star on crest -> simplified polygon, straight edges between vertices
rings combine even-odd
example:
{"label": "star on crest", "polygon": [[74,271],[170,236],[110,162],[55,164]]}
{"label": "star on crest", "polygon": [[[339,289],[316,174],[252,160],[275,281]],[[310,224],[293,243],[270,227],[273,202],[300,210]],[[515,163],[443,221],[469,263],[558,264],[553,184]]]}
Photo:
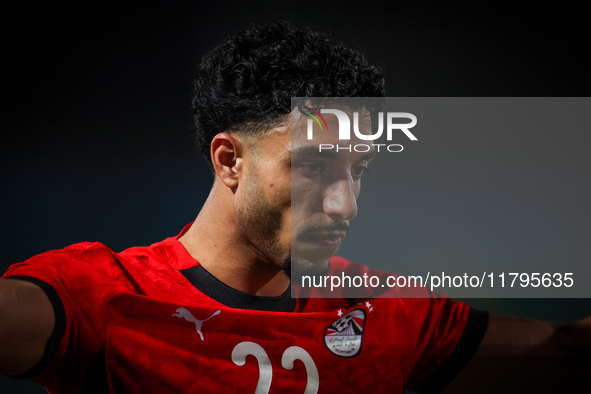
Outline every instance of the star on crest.
{"label": "star on crest", "polygon": [[365,305],[369,310],[369,312],[373,311],[373,307],[368,300],[367,302],[366,300]]}
{"label": "star on crest", "polygon": [[337,313],[340,318],[343,314],[342,310],[340,308]]}

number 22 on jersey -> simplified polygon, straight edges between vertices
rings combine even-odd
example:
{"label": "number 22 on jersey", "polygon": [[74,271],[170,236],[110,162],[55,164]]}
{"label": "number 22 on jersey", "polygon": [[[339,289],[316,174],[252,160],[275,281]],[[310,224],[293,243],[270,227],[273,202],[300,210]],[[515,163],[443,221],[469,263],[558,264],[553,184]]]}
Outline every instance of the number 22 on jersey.
{"label": "number 22 on jersey", "polygon": [[[235,346],[232,352],[232,361],[239,366],[243,366],[246,362],[247,355],[252,355],[256,358],[259,368],[259,379],[256,387],[255,394],[268,394],[271,386],[273,372],[271,362],[265,350],[259,345],[253,342],[242,342]],[[284,351],[281,362],[283,367],[288,370],[292,370],[294,366],[294,362],[297,358],[302,361],[306,369],[307,375],[307,384],[304,394],[317,394],[319,387],[319,376],[317,368],[312,358],[308,352],[302,348],[297,346],[291,346]]]}

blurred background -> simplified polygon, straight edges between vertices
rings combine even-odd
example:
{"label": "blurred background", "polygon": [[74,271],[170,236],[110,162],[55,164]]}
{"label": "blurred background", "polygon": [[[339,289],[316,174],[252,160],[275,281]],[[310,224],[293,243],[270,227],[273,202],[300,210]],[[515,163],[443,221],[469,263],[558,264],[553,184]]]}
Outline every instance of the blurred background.
{"label": "blurred background", "polygon": [[[558,10],[494,3],[467,8],[443,3],[429,6],[392,2],[368,6],[354,1],[318,2],[310,5],[285,2],[172,2],[103,2],[99,4],[60,5],[55,3],[29,2],[5,10],[3,17],[4,104],[2,108],[1,181],[0,240],[3,253],[0,270],[38,253],[83,241],[101,241],[116,251],[139,245],[148,245],[174,235],[195,218],[210,189],[212,178],[190,132],[192,84],[200,57],[227,36],[250,26],[284,19],[330,33],[336,39],[365,53],[370,62],[385,67],[388,96],[418,97],[505,96],[587,96],[590,92],[587,57],[588,39],[582,11],[565,6]],[[468,300],[472,305],[495,312],[565,322],[591,314],[591,303],[586,299],[547,300],[523,299]],[[1,393],[41,393],[45,390],[31,382],[0,378]]]}

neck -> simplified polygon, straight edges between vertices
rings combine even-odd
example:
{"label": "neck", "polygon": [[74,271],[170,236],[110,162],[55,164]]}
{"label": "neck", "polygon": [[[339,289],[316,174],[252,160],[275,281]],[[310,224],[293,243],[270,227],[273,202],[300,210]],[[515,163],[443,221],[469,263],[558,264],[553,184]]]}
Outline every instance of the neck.
{"label": "neck", "polygon": [[205,269],[219,280],[229,286],[243,292],[260,296],[274,297],[282,295],[288,287],[290,282],[280,266],[263,255],[248,239],[239,229],[234,208],[233,194],[224,193],[227,189],[216,186],[216,182],[205,204],[191,227],[179,240],[187,250]]}

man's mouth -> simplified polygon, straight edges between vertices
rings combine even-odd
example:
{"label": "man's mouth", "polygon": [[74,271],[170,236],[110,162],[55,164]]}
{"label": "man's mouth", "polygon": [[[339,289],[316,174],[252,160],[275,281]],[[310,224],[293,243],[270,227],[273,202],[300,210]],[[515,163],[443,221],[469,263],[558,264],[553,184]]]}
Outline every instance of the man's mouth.
{"label": "man's mouth", "polygon": [[318,233],[308,233],[299,238],[306,243],[311,243],[325,248],[338,249],[346,234],[345,232],[322,232]]}

